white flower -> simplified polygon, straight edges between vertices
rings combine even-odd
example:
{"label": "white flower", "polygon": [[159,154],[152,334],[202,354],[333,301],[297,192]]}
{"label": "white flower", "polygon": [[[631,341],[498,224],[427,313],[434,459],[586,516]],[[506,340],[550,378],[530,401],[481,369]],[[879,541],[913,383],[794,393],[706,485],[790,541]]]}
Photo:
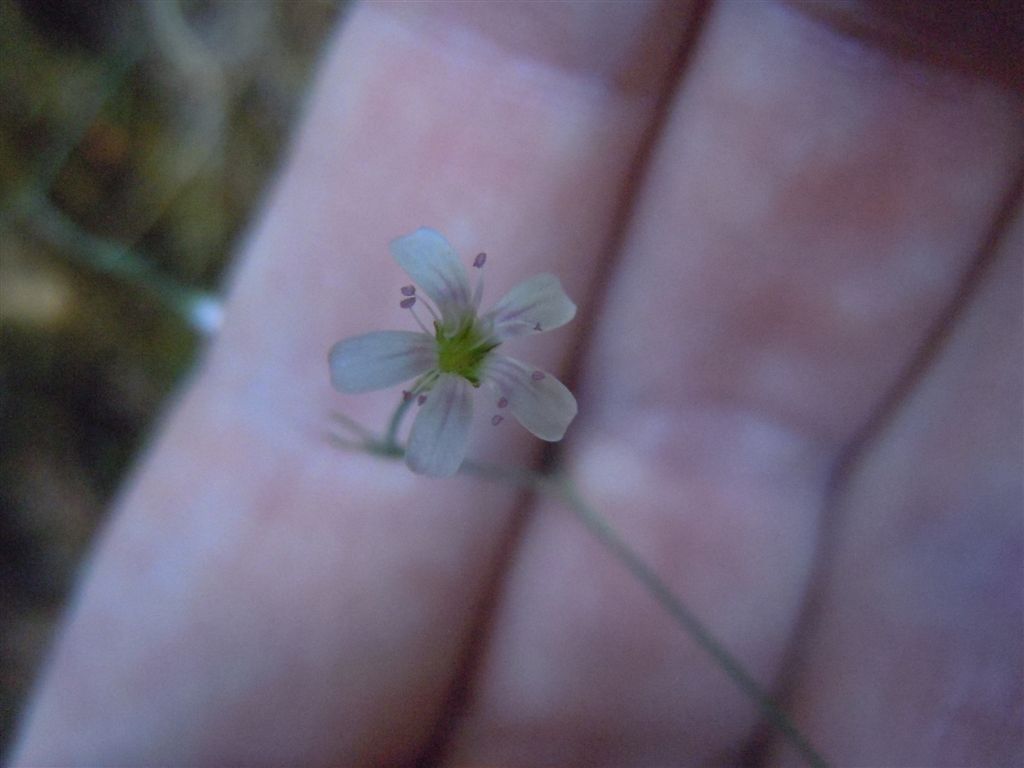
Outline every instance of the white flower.
{"label": "white flower", "polygon": [[[341,341],[329,351],[332,384],[342,392],[357,393],[389,387],[414,378],[416,382],[403,396],[416,399],[421,407],[412,426],[406,451],[406,463],[416,473],[437,476],[454,475],[465,457],[475,392],[484,386],[495,410],[490,423],[500,425],[506,408],[529,432],[546,441],[559,441],[578,411],[574,396],[553,376],[495,351],[504,341],[513,337],[550,330],[568,323],[577,310],[554,275],[541,274],[515,286],[486,314],[478,314],[483,285],[482,276],[472,290],[466,271],[448,242],[433,229],[422,228],[389,244],[394,258],[432,302],[426,300],[413,285],[402,288],[401,306],[410,310],[423,332],[393,331],[374,332]],[[434,330],[430,331],[415,312],[416,304],[422,304],[432,316]],[[479,254],[472,265],[482,269],[487,256]]]}

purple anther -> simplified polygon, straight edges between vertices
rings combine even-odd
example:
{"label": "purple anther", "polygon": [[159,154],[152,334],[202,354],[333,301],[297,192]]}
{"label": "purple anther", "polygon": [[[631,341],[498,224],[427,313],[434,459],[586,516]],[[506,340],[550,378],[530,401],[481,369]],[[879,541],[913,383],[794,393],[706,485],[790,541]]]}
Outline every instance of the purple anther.
{"label": "purple anther", "polygon": [[505,409],[509,404],[508,398],[503,397],[498,400],[497,405],[498,409]]}
{"label": "purple anther", "polygon": [[485,263],[487,258],[486,253],[482,252],[477,254],[473,262],[473,267],[478,268],[482,268]]}
{"label": "purple anther", "polygon": [[412,397],[412,392],[407,390],[402,390],[402,396],[403,402],[408,402]]}
{"label": "purple anther", "polygon": [[491,420],[492,426],[498,426],[504,419],[504,417],[500,415],[494,415]]}
{"label": "purple anther", "polygon": [[400,289],[403,296],[410,297],[414,296],[416,292],[415,286],[410,284],[411,285],[404,286]]}
{"label": "purple anther", "polygon": [[427,395],[423,394],[422,394],[418,396],[417,401],[418,405],[422,405],[421,406],[425,403],[427,399]]}
{"label": "purple anther", "polygon": [[404,309],[409,309],[413,307],[416,302],[416,297],[410,297],[400,301],[400,307]]}
{"label": "purple anther", "polygon": [[545,375],[542,371],[536,370],[531,375],[531,379],[535,381],[539,381],[545,379]]}
{"label": "purple anther", "polygon": [[533,330],[536,332],[542,332],[542,329],[540,324],[538,321],[537,325],[536,323]]}

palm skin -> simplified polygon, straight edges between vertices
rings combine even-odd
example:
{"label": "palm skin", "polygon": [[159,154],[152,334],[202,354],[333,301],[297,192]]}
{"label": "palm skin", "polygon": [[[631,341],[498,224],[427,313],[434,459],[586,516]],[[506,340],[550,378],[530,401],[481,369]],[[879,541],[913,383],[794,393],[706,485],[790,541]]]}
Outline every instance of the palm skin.
{"label": "palm skin", "polygon": [[[558,456],[585,493],[762,682],[777,691],[810,737],[835,764],[1003,764],[1021,760],[1021,257],[1024,247],[1019,200],[990,255],[979,255],[1015,182],[1024,134],[1018,93],[986,78],[893,57],[787,5],[723,3],[702,12],[676,3],[369,5],[354,8],[328,58],[288,165],[239,262],[224,330],[120,500],[23,727],[15,764],[393,764],[429,758],[454,764],[696,764],[796,760],[774,736],[759,736],[756,709],[563,509],[478,480],[415,478],[400,464],[336,451],[322,434],[333,409],[383,425],[399,393],[341,397],[330,390],[324,355],[337,339],[398,324],[400,273],[385,254],[388,239],[426,223],[441,230],[465,256],[486,249],[492,291],[544,270],[558,274],[581,309],[576,322],[531,344],[529,358],[551,371],[575,370],[580,413]],[[480,422],[471,455],[535,463],[539,445],[522,432]]]}

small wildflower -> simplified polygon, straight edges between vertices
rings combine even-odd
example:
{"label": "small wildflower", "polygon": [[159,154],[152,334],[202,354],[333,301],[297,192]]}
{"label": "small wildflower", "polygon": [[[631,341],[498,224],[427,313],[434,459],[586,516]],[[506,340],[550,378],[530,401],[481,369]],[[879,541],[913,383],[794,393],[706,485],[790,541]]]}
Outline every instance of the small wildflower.
{"label": "small wildflower", "polygon": [[[471,291],[466,270],[446,240],[433,229],[423,228],[391,242],[390,252],[418,286],[403,287],[401,306],[410,310],[422,332],[386,331],[370,333],[341,341],[330,350],[329,361],[333,386],[344,392],[354,393],[381,389],[415,378],[415,384],[402,395],[422,405],[411,428],[405,461],[415,473],[445,477],[455,473],[465,458],[475,390],[486,387],[499,409],[507,408],[520,424],[542,440],[560,441],[577,412],[576,399],[556,377],[495,351],[507,339],[557,328],[572,320],[577,310],[554,275],[540,274],[513,287],[488,313],[478,313],[483,287],[482,275]],[[422,305],[431,316],[433,330],[428,329],[414,307]],[[473,260],[473,266],[482,270],[487,257],[481,253]],[[504,418],[495,414],[491,422],[496,427]]]}

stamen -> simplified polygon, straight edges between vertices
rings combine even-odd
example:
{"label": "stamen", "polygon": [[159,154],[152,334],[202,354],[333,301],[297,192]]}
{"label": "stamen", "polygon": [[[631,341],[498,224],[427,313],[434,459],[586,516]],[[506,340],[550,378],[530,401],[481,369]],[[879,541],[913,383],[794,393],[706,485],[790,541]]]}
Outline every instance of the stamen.
{"label": "stamen", "polygon": [[416,289],[414,285],[410,284],[411,285],[404,286],[400,289],[403,296],[410,297],[414,296],[416,292]]}
{"label": "stamen", "polygon": [[533,331],[538,332],[542,332],[542,329],[540,323],[538,322],[534,327]]}
{"label": "stamen", "polygon": [[435,370],[431,370],[416,380],[409,392],[410,398],[417,397],[417,401],[421,404],[432,387],[439,377],[439,373]]}
{"label": "stamen", "polygon": [[404,309],[411,309],[415,304],[417,300],[414,296],[409,298],[405,298],[400,301],[400,307]]}
{"label": "stamen", "polygon": [[413,398],[413,392],[406,390],[402,390],[402,396],[403,402],[407,402]]}
{"label": "stamen", "polygon": [[417,404],[421,406],[425,403],[427,399],[427,395],[423,394],[422,394],[418,396],[417,400]]}
{"label": "stamen", "polygon": [[500,415],[494,415],[491,420],[492,426],[498,426],[504,419],[504,417]]}
{"label": "stamen", "polygon": [[402,301],[399,306],[409,309],[412,315],[422,331],[428,335],[433,335],[426,327],[418,315],[413,305],[416,301],[416,298],[409,298]]}
{"label": "stamen", "polygon": [[420,302],[421,305],[426,307],[429,312],[437,323],[442,322],[437,312],[429,301],[420,297],[422,299]]}
{"label": "stamen", "polygon": [[[481,271],[474,288],[472,299],[473,308],[478,310],[482,298],[483,288],[483,275]],[[486,253],[481,252],[476,255],[472,264],[473,267],[482,270],[487,258]]]}
{"label": "stamen", "polygon": [[544,379],[545,375],[542,371],[536,370],[531,375],[531,379],[534,381],[539,381]]}
{"label": "stamen", "polygon": [[503,397],[498,400],[497,405],[498,409],[505,409],[509,404],[508,398]]}

